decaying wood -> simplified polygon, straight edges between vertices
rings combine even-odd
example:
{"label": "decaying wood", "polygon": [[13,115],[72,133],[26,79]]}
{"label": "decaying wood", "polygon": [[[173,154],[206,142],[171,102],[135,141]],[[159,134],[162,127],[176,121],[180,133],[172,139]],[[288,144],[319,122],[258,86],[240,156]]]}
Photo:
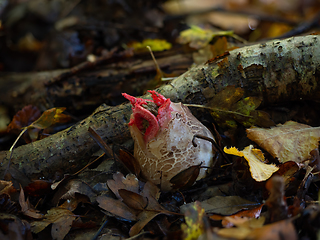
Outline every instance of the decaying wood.
{"label": "decaying wood", "polygon": [[[201,104],[228,85],[233,85],[244,88],[247,96],[259,96],[263,98],[263,105],[283,101],[290,101],[304,99],[319,100],[320,96],[319,91],[320,49],[320,37],[315,35],[298,37],[245,47],[231,51],[225,58],[210,62],[193,68],[166,85],[160,87],[157,91],[172,100],[178,102]],[[14,150],[10,172],[14,173],[18,170],[31,178],[40,175],[48,178],[59,169],[68,170],[75,165],[83,165],[82,160],[87,159],[97,147],[96,143],[89,137],[88,127],[94,128],[105,141],[121,143],[130,137],[127,125],[131,112],[131,107],[128,103],[113,107],[102,105],[90,116],[72,127],[39,141],[19,147]],[[1,171],[2,173],[7,165],[10,154],[9,152],[0,152],[0,159],[2,159]]]}

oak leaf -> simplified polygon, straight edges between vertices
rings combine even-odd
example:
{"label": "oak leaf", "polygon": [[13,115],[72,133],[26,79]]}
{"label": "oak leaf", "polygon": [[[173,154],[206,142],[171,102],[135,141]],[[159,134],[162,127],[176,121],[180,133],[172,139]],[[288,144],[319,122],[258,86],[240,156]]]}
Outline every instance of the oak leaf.
{"label": "oak leaf", "polygon": [[51,234],[53,239],[62,240],[67,234],[70,231],[72,223],[76,217],[70,210],[58,207],[49,210],[42,221],[35,221],[31,223],[32,230],[34,233],[38,233],[45,229],[48,225],[52,224]]}
{"label": "oak leaf", "polygon": [[272,174],[278,170],[279,168],[273,164],[265,164],[264,161],[264,156],[260,149],[254,149],[252,145],[246,147],[243,151],[240,151],[234,147],[227,149],[225,146],[224,151],[225,153],[243,157],[246,159],[249,165],[252,178],[257,181],[260,182],[260,181],[264,181],[270,178]]}
{"label": "oak leaf", "polygon": [[142,192],[138,186],[143,184],[132,174],[128,174],[125,178],[120,172],[113,174],[113,180],[108,180],[108,186],[117,197],[119,199],[114,199],[110,197],[100,196],[96,199],[100,207],[105,210],[114,215],[130,221],[138,221],[131,228],[129,234],[131,236],[138,234],[144,227],[147,223],[160,214],[170,215],[174,214],[181,215],[176,213],[165,210],[158,202],[160,195],[160,189],[155,185],[149,181],[144,184]]}
{"label": "oak leaf", "polygon": [[248,138],[256,142],[259,146],[263,148],[270,153],[273,157],[278,158],[279,162],[283,163],[288,161],[292,161],[300,163],[306,160],[310,157],[310,152],[318,147],[318,143],[320,139],[320,127],[312,127],[308,125],[303,124],[292,121],[289,121],[284,124],[279,124],[275,127],[271,127],[270,129],[262,128],[252,127],[246,130]]}

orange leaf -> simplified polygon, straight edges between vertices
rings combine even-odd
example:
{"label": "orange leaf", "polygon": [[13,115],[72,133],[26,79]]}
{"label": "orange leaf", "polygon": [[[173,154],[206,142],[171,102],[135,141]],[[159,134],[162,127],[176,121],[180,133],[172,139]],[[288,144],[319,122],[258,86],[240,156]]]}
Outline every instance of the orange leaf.
{"label": "orange leaf", "polygon": [[[258,218],[260,215],[263,205],[262,203],[259,207],[253,209],[245,210],[239,212],[233,215],[229,216],[229,218],[238,219],[243,219]],[[222,226],[226,227],[226,228],[234,226],[234,225],[228,218],[224,217],[224,218],[222,221]]]}

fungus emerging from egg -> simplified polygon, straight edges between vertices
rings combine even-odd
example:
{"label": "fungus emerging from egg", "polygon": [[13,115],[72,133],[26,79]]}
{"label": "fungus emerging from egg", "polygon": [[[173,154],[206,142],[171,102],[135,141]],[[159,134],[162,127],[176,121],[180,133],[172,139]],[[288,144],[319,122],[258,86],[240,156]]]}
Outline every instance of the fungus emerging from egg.
{"label": "fungus emerging from egg", "polygon": [[[155,184],[159,184],[162,190],[167,191],[172,189],[171,183],[169,182],[171,178],[180,172],[192,166],[202,164],[204,166],[211,167],[215,152],[213,150],[212,143],[203,139],[195,138],[194,142],[198,146],[193,145],[192,141],[195,134],[202,135],[213,139],[211,132],[199,121],[194,117],[188,108],[181,103],[173,103],[168,99],[154,91],[149,91],[152,95],[153,100],[136,98],[125,93],[122,95],[131,102],[133,112],[130,119],[129,125],[130,133],[134,140],[134,155],[140,164],[143,177]],[[206,170],[201,168],[200,173],[197,179],[205,178]]]}

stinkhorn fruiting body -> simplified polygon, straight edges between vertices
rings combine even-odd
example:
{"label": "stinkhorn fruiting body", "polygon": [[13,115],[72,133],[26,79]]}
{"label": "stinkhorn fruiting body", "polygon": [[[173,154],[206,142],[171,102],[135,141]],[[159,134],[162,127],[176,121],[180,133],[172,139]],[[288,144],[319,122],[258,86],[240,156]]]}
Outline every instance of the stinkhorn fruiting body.
{"label": "stinkhorn fruiting body", "polygon": [[[152,95],[153,100],[136,98],[125,93],[122,95],[131,102],[133,112],[130,119],[129,126],[130,132],[134,142],[134,156],[138,161],[141,167],[142,175],[148,180],[160,186],[162,190],[167,191],[172,189],[170,179],[180,172],[192,166],[201,164],[204,166],[211,167],[215,153],[211,142],[198,138],[194,138],[194,145],[192,141],[195,134],[213,138],[211,132],[198,120],[194,117],[188,108],[181,103],[173,103],[168,99],[154,91],[149,91]],[[207,169],[201,168],[200,173],[197,179],[205,177]]]}

